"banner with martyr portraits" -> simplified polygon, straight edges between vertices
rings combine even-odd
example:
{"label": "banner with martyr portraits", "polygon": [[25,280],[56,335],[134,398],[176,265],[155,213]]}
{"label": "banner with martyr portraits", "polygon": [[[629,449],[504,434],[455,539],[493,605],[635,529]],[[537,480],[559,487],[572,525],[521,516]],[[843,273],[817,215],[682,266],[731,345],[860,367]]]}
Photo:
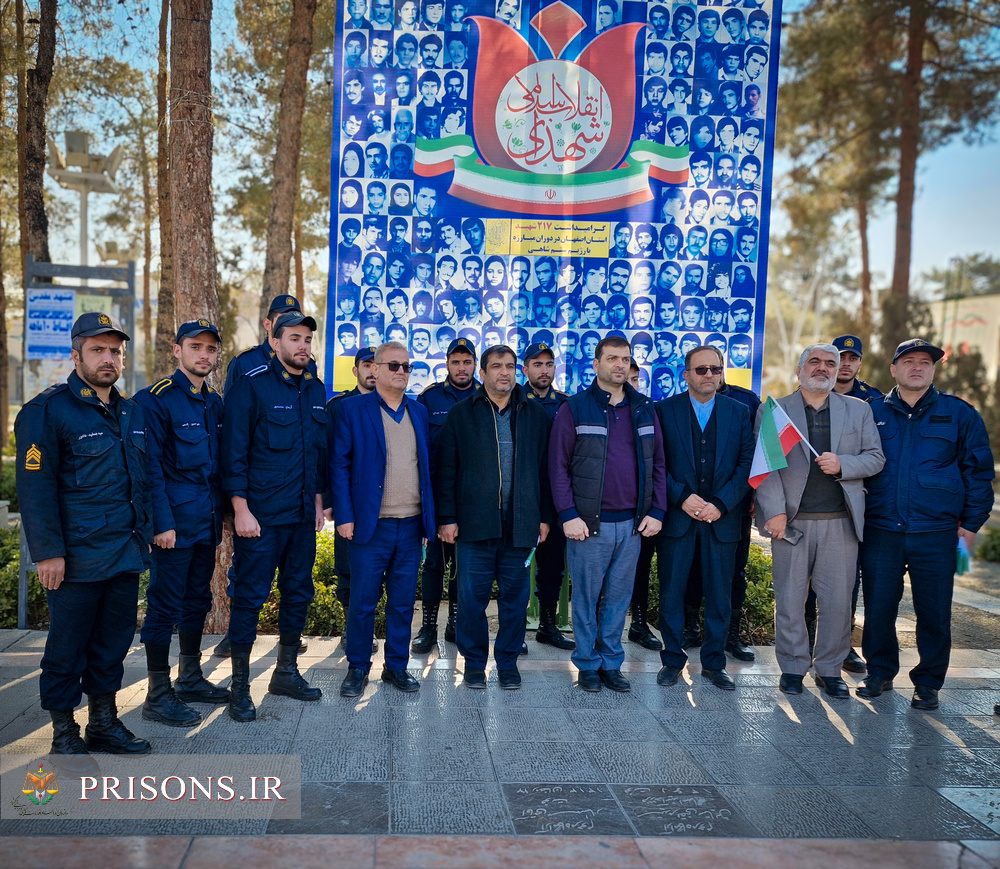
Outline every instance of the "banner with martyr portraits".
{"label": "banner with martyr portraits", "polygon": [[724,354],[729,382],[759,389],[761,363],[781,0],[701,0],[697,2],[639,2],[632,0],[348,0],[340,5],[336,36],[331,247],[326,344],[326,381],[331,391],[353,386],[351,370],[357,349],[399,339],[410,349],[412,394],[446,377],[445,354],[453,339],[464,337],[478,349],[505,342],[519,355],[533,342],[552,346],[556,362],[555,387],[571,394],[593,382],[593,352],[600,338],[616,333],[630,340],[643,391],[657,399],[683,390],[683,355],[698,344],[715,346]]}

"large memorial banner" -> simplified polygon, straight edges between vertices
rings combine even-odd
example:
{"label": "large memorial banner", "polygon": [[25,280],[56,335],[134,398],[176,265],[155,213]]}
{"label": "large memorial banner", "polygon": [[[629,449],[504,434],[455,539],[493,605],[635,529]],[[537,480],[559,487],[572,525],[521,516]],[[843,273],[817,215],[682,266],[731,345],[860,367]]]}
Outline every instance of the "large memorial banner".
{"label": "large memorial banner", "polygon": [[683,390],[683,357],[690,348],[706,343],[723,351],[729,382],[759,389],[761,365],[781,1],[646,2],[611,0],[346,0],[337,28],[330,269],[326,329],[326,381],[331,391],[353,386],[353,358],[358,348],[398,339],[410,348],[412,393],[446,377],[445,352],[451,341],[463,336],[478,348],[506,342],[520,355],[534,341],[551,345],[557,361],[556,388],[571,393],[593,382],[593,348],[607,334],[625,335],[641,368],[640,387],[657,400]]}

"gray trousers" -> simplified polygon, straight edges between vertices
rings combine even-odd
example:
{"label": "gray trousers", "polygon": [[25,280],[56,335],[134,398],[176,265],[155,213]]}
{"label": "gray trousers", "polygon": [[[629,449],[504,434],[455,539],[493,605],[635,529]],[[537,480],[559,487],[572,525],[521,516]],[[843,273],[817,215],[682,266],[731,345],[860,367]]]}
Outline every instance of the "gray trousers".
{"label": "gray trousers", "polygon": [[813,660],[816,674],[825,677],[840,677],[842,664],[850,649],[852,593],[856,575],[858,543],[851,518],[810,520],[793,519],[790,525],[802,532],[802,537],[794,546],[783,540],[772,540],[773,577],[776,617],[776,657],[782,673],[805,676],[810,666],[810,649],[804,613],[805,602],[811,585],[817,597],[817,620]]}

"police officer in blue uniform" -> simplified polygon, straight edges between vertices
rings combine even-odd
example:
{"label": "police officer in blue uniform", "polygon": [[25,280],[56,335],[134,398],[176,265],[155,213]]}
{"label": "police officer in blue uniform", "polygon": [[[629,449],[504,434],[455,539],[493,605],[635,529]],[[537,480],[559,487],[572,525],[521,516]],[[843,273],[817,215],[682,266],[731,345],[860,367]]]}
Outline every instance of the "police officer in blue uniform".
{"label": "police officer in blue uniform", "polygon": [[[228,365],[224,390],[228,393],[234,382],[247,373],[269,363],[275,354],[270,341],[273,325],[281,314],[294,311],[301,314],[301,308],[297,298],[291,295],[279,295],[272,301],[267,315],[261,322],[266,335],[265,340],[260,344],[243,351],[233,358]],[[213,655],[221,657],[229,657],[231,646],[228,632],[213,650]],[[229,583],[226,593],[232,596],[235,573],[231,564],[228,575]],[[310,357],[309,373],[314,377],[318,377],[318,371],[314,360]],[[307,649],[306,643],[302,642],[299,647],[299,654],[304,653]]]}
{"label": "police officer in blue uniform", "polygon": [[[149,566],[152,529],[146,466],[146,435],[142,407],[120,395],[114,385],[122,374],[125,344],[130,339],[116,319],[102,313],[85,313],[76,320],[71,331],[74,366],[66,382],[50,387],[23,406],[14,423],[17,446],[16,482],[27,542],[48,600],[50,622],[39,682],[41,706],[51,714],[54,731],[51,754],[85,756],[89,750],[123,754],[144,754],[152,750],[148,742],[133,735],[118,718],[116,698],[124,673],[123,662],[135,631],[140,573]],[[89,721],[84,742],[73,712],[85,692],[89,700]],[[69,768],[86,768],[87,758],[67,759]]]}
{"label": "police officer in blue uniform", "polygon": [[296,311],[278,317],[270,340],[276,356],[237,380],[226,397],[222,446],[223,489],[234,508],[234,564],[236,576],[229,634],[232,646],[233,677],[230,690],[229,715],[236,721],[254,721],[257,712],[249,693],[249,656],[254,642],[260,610],[269,595],[276,569],[280,594],[278,662],[267,690],[302,700],[319,700],[322,691],[309,685],[298,671],[297,658],[302,631],[313,594],[312,570],[315,557],[316,533],[324,527],[323,496],[326,490],[326,393],[322,382],[308,371],[315,320]]}
{"label": "police officer in blue uniform", "polygon": [[[271,303],[267,316],[263,319],[262,324],[266,334],[265,340],[260,344],[243,351],[231,359],[227,368],[226,379],[224,388],[227,392],[238,378],[268,362],[275,356],[270,340],[276,320],[284,313],[293,312],[302,313],[299,301],[293,295],[282,295],[276,297]],[[316,377],[317,369],[314,359],[310,358],[309,373]]]}
{"label": "police officer in blue uniform", "polygon": [[[375,348],[367,347],[356,352],[352,372],[356,379],[355,387],[332,396],[327,403],[328,455],[332,455],[332,443],[337,411],[342,400],[350,396],[370,393],[375,387],[375,367],[374,362]],[[336,596],[341,603],[345,617],[345,623],[341,638],[341,645],[346,650],[346,618],[349,608],[351,585],[351,573],[348,555],[349,542],[335,531],[334,565],[338,580],[336,591]],[[327,511],[327,519],[334,519],[332,508]],[[373,645],[373,652],[377,650],[377,640]]]}
{"label": "police officer in blue uniform", "polygon": [[[859,337],[852,335],[841,335],[832,340],[832,344],[840,350],[840,364],[835,385],[835,392],[860,399],[870,403],[883,396],[882,392],[857,377],[862,364],[863,346]],[[842,668],[848,672],[865,673],[867,669],[865,662],[852,646]],[[815,636],[816,600],[814,593],[811,589],[806,604],[806,621],[810,636]],[[861,575],[859,570],[852,596],[852,631],[854,623],[861,583]]]}
{"label": "police officer in blue uniform", "polygon": [[[548,537],[536,547],[536,596],[539,602],[539,624],[535,637],[537,642],[552,645],[559,649],[570,650],[575,648],[575,642],[563,635],[556,625],[556,611],[565,569],[565,538],[560,523],[551,523]],[[552,386],[555,370],[554,354],[549,344],[536,342],[529,345],[525,350],[522,361],[522,370],[527,382],[525,393],[528,400],[540,405],[553,421],[560,406],[567,400],[567,396]]]}
{"label": "police officer in blue uniform", "polygon": [[863,697],[876,697],[890,688],[899,668],[899,649],[895,628],[904,575],[908,571],[916,621],[916,641],[920,662],[908,673],[915,689],[910,706],[925,711],[938,709],[938,694],[948,669],[951,645],[951,609],[957,546],[963,540],[971,550],[976,534],[989,517],[993,506],[994,461],[985,424],[977,410],[958,397],[940,392],[933,385],[934,368],[945,352],[916,337],[898,344],[890,371],[897,384],[886,396],[870,403],[886,460],[881,472],[865,481],[867,493],[863,542],[860,551],[865,607],[865,620],[862,647],[869,674],[856,693]]}
{"label": "police officer in blue uniform", "polygon": [[[137,402],[143,409],[146,421],[149,483],[153,510],[153,560],[148,591],[146,616],[140,635],[147,655],[148,689],[141,717],[173,726],[194,726],[203,716],[186,702],[227,703],[229,692],[206,681],[200,665],[202,632],[205,618],[212,606],[211,579],[215,568],[216,548],[221,541],[223,510],[219,445],[223,416],[222,397],[204,381],[217,364],[222,342],[217,328],[204,318],[183,323],[178,330],[173,352],[179,366],[174,373],[135,395]],[[175,624],[180,647],[178,680],[172,686],[168,654]]]}
{"label": "police officer in blue uniform", "polygon": [[[448,596],[449,600],[448,619],[444,635],[447,642],[455,642],[455,628],[457,597],[454,586],[455,549],[453,544],[445,544],[439,539],[428,540],[421,578],[422,624],[411,646],[412,653],[425,654],[437,644],[438,611],[443,593],[446,568],[450,562]],[[474,376],[477,357],[475,347],[468,338],[454,338],[446,352],[447,379],[442,383],[435,383],[426,388],[416,399],[428,410],[432,475],[436,460],[436,448],[448,410],[456,403],[472,396],[478,384]]]}

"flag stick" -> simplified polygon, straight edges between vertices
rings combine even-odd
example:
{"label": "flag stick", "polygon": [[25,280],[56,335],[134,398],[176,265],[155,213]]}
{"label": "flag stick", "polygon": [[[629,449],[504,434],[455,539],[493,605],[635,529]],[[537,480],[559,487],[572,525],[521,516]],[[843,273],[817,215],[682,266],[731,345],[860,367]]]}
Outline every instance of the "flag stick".
{"label": "flag stick", "polygon": [[806,445],[816,458],[818,458],[819,454],[790,418],[786,416],[789,423],[799,436],[802,442]]}

